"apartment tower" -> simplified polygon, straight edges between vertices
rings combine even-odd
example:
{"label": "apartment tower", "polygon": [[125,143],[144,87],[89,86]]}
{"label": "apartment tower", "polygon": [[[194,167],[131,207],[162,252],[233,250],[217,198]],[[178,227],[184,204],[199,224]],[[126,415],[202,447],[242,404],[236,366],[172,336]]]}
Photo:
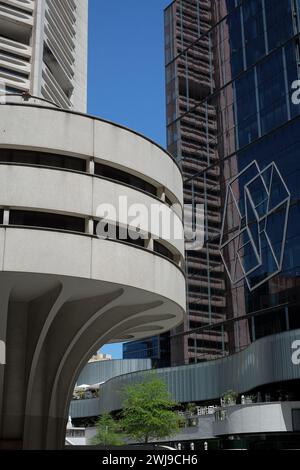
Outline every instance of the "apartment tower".
{"label": "apartment tower", "polygon": [[1,0],[0,5],[0,79],[1,89],[5,88],[7,93],[19,94],[26,93],[48,100],[65,109],[74,109],[82,112],[86,112],[87,62],[88,0]]}

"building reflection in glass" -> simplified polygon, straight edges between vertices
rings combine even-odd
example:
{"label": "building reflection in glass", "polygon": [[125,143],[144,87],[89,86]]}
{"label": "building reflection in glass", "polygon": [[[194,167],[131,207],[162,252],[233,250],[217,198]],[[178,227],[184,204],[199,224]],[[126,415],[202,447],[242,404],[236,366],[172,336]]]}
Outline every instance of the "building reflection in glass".
{"label": "building reflection in glass", "polygon": [[[217,0],[176,0],[165,10],[167,129],[168,149],[181,166],[185,181],[184,193],[186,204],[205,204],[205,246],[201,251],[187,251],[187,270],[188,316],[185,324],[171,335],[171,357],[173,364],[193,362],[221,357],[247,347],[249,343],[265,335],[298,327],[300,322],[296,314],[299,301],[297,292],[300,270],[300,235],[299,180],[300,160],[298,154],[300,134],[299,106],[292,103],[292,82],[300,78],[299,65],[300,2],[285,0]],[[228,182],[255,159],[262,170],[274,161],[291,194],[291,203],[282,271],[250,293],[245,279],[234,285],[230,282],[220,255],[219,248],[222,219]],[[265,249],[264,261],[259,271],[251,273],[248,281],[253,284],[272,273],[274,262]],[[249,180],[249,175],[243,175],[234,186],[234,194],[240,208],[244,205],[244,187]],[[271,233],[279,233],[284,213],[279,210],[270,223]],[[236,212],[233,204],[227,208],[226,225],[228,230],[235,226]],[[225,254],[229,264],[233,262],[235,255],[235,246],[231,245]],[[249,256],[246,245],[241,253],[244,257]],[[275,249],[280,241],[274,236]]]}

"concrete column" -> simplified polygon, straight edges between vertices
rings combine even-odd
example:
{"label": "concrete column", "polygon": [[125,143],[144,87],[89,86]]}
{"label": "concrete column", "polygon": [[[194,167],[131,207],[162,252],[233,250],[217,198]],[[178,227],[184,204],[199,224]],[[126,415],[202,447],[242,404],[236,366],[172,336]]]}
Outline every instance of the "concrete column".
{"label": "concrete column", "polygon": [[87,160],[86,165],[86,169],[87,173],[92,174],[96,173],[95,172],[95,163],[93,158],[91,158]]}
{"label": "concrete column", "polygon": [[3,225],[9,225],[9,217],[10,211],[7,209],[6,208],[3,212]]}
{"label": "concrete column", "polygon": [[[0,276],[1,289],[0,302],[0,339],[5,350],[5,363],[7,362],[7,327],[8,309],[8,305],[11,287],[9,280],[5,280],[3,276]],[[0,443],[1,441],[2,432],[3,416],[3,409],[4,387],[5,373],[7,364],[0,364]]]}
{"label": "concrete column", "polygon": [[94,220],[91,218],[87,218],[85,222],[85,232],[88,234],[93,235],[94,233]]}
{"label": "concrete column", "polygon": [[166,199],[165,188],[162,186],[157,189],[157,194],[158,198],[162,200],[164,203]]}
{"label": "concrete column", "polygon": [[183,263],[182,256],[180,255],[174,255],[174,261],[178,266],[182,268],[183,267]]}
{"label": "concrete column", "polygon": [[145,240],[145,246],[148,250],[153,251],[154,247],[154,243],[152,238],[149,238]]}

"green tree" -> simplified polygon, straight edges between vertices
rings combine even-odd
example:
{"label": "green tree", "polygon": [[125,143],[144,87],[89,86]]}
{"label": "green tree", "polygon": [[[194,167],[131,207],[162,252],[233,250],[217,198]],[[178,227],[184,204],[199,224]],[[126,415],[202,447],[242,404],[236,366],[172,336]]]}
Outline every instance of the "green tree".
{"label": "green tree", "polygon": [[236,401],[238,397],[238,393],[232,390],[228,390],[223,396],[222,398],[223,398],[225,404],[228,405],[236,403]]}
{"label": "green tree", "polygon": [[97,427],[97,432],[95,436],[91,439],[90,443],[93,445],[101,444],[105,446],[118,446],[123,444],[122,438],[120,434],[120,428],[119,424],[115,421],[109,413],[104,413],[99,419],[96,425]]}
{"label": "green tree", "polygon": [[142,383],[126,386],[123,391],[124,395],[122,417],[121,421],[122,427],[128,436],[141,442],[148,443],[150,439],[156,439],[168,437],[177,433],[181,419],[178,414],[173,408],[178,404],[173,401],[167,389],[166,383],[155,374],[146,375]]}
{"label": "green tree", "polygon": [[195,403],[188,403],[186,406],[186,411],[191,415],[192,415],[196,414],[197,408]]}

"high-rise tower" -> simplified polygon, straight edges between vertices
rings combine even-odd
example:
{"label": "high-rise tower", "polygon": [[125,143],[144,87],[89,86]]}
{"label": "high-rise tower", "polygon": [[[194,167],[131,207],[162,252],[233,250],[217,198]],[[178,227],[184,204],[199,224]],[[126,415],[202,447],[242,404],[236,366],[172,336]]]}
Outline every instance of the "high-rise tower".
{"label": "high-rise tower", "polygon": [[298,0],[176,0],[165,10],[167,125],[168,149],[182,167],[184,178],[184,197],[186,203],[203,204],[205,216],[205,242],[202,250],[187,252],[188,317],[183,331],[173,338],[173,363],[192,362],[214,359],[239,351],[264,336],[299,327],[299,297],[298,293],[299,277],[299,188],[296,182],[299,169],[298,149],[300,107],[296,91],[300,75],[300,4]]}
{"label": "high-rise tower", "polygon": [[28,92],[32,95],[44,98],[63,108],[86,112],[87,62],[88,0],[1,0],[0,5],[0,78],[1,88],[5,87],[7,92],[16,93]]}
{"label": "high-rise tower", "polygon": [[[211,166],[220,160],[217,145],[217,113],[213,103],[204,99],[212,93],[214,88],[212,70],[211,38],[208,33],[213,27],[214,19],[211,0],[185,0],[173,2],[165,12],[166,74],[167,120],[167,135],[168,149],[174,156],[181,166],[185,182],[184,191],[185,204],[200,204],[204,205],[205,221],[205,240],[209,240],[201,251],[188,251],[186,257],[188,314],[184,327],[186,331],[224,320],[226,316],[226,306],[224,273],[216,237],[221,225],[220,171],[218,166]],[[172,343],[172,363],[193,362],[201,355],[209,353],[214,358],[218,357],[225,339],[218,334],[205,333],[192,336],[178,336]]]}

